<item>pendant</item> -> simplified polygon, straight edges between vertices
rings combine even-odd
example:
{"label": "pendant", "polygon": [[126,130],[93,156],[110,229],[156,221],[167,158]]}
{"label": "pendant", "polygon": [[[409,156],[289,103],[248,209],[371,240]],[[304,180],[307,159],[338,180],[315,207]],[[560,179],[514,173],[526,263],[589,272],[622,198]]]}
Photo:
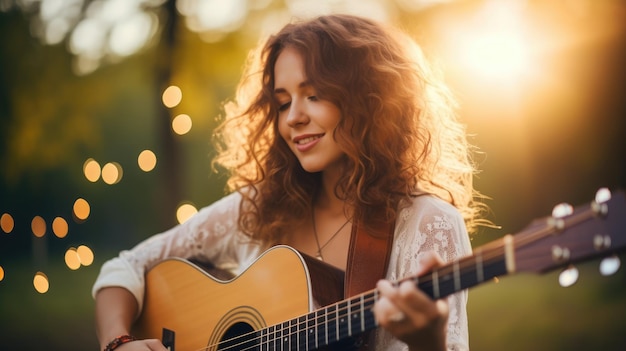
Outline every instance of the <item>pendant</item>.
{"label": "pendant", "polygon": [[320,252],[318,252],[315,257],[317,259],[321,261],[323,261],[323,257],[322,257]]}

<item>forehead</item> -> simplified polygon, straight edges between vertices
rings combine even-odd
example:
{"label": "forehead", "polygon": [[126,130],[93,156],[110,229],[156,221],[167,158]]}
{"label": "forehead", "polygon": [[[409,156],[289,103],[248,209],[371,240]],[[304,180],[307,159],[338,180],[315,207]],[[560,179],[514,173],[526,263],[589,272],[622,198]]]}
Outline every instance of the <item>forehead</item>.
{"label": "forehead", "polygon": [[275,85],[274,90],[288,89],[287,90],[300,86],[307,81],[307,79],[304,67],[304,61],[302,56],[295,48],[285,47],[278,56],[274,68],[274,77]]}

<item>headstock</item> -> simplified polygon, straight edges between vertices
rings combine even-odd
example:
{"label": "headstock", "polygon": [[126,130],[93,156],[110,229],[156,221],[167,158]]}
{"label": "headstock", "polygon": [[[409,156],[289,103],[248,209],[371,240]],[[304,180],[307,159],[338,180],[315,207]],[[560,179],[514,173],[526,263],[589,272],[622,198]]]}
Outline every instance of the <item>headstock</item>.
{"label": "headstock", "polygon": [[559,278],[561,285],[568,286],[576,281],[578,272],[573,267],[573,263],[600,257],[606,257],[600,264],[600,272],[606,275],[614,273],[621,266],[617,253],[626,250],[626,203],[623,192],[613,194],[607,189],[603,188],[598,191],[595,198],[590,204],[574,208],[567,204],[559,204],[554,209],[552,215],[535,220],[522,231],[513,236],[515,253],[515,265],[516,271],[544,272],[562,267],[568,267]]}

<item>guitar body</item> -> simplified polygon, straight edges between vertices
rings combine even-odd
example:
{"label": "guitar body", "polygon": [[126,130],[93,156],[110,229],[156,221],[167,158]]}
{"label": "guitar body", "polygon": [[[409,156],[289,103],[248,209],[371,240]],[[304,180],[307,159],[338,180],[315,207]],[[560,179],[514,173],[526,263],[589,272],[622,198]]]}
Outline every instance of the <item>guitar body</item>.
{"label": "guitar body", "polygon": [[[216,279],[199,267],[181,259],[172,259],[161,262],[146,274],[146,293],[142,314],[135,325],[134,333],[141,338],[162,338],[164,328],[175,332],[176,351],[219,350],[227,347],[219,342],[306,314],[314,309],[314,301],[328,303],[342,299],[343,290],[341,271],[319,266],[314,259],[305,258],[293,249],[285,246],[277,246],[264,253],[253,265],[240,275],[228,281]],[[311,282],[318,283],[327,296],[316,296]],[[336,285],[328,287],[329,283]]]}

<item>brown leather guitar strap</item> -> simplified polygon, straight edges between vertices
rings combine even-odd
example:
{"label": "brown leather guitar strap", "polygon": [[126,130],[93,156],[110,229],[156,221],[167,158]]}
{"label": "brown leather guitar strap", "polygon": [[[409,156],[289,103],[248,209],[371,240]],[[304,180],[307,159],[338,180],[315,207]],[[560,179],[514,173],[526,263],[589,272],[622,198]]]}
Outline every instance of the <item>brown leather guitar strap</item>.
{"label": "brown leather guitar strap", "polygon": [[[345,298],[349,298],[369,290],[374,289],[377,281],[385,277],[389,262],[394,234],[395,222],[378,221],[373,224],[371,228],[366,228],[358,223],[354,224],[352,229],[350,245],[348,254],[344,288],[344,292]],[[373,349],[372,336],[367,336],[363,338],[363,344],[358,350],[364,350]]]}

